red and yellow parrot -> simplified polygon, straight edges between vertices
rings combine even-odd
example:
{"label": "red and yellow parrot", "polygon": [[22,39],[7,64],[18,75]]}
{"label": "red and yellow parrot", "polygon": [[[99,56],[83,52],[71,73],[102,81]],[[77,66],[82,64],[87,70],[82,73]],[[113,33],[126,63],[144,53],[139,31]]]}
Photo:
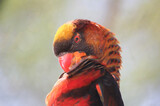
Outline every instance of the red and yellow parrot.
{"label": "red and yellow parrot", "polygon": [[119,84],[120,76],[119,70],[121,67],[121,57],[120,53],[121,49],[118,44],[118,40],[114,37],[114,33],[110,32],[110,30],[94,22],[88,20],[78,19],[67,23],[61,26],[58,30],[55,36],[53,43],[54,51],[55,55],[59,58],[59,62],[64,72],[59,78],[53,87],[53,88],[46,98],[46,102],[47,106],[124,106],[123,102],[119,88]]}

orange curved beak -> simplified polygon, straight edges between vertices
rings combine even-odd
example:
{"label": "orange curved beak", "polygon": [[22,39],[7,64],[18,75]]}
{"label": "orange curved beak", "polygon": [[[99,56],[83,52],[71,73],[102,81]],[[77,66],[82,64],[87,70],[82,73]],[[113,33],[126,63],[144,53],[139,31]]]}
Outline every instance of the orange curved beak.
{"label": "orange curved beak", "polygon": [[65,72],[68,72],[69,71],[69,67],[70,67],[72,61],[73,55],[72,53],[66,53],[68,54],[64,54],[64,55],[59,57],[59,61],[60,65]]}
{"label": "orange curved beak", "polygon": [[86,54],[87,53],[81,52],[75,52],[71,53],[67,53],[59,57],[58,56],[60,65],[65,72],[69,72],[73,65],[75,65],[81,61],[84,56],[85,58]]}

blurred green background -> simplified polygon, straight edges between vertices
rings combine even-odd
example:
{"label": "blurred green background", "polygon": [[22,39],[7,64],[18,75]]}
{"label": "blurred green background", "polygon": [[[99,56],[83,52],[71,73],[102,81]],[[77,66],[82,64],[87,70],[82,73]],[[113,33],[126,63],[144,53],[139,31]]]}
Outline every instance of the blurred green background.
{"label": "blurred green background", "polygon": [[160,34],[160,0],[62,0],[0,0],[0,106],[45,106],[45,98],[60,75],[63,72],[59,64],[57,59],[53,53],[52,46],[54,35],[59,26],[68,21],[81,18],[90,20],[98,23],[110,29],[114,32],[121,43],[122,51],[123,67],[121,70],[121,81],[120,86],[125,105],[126,106],[160,106]]}

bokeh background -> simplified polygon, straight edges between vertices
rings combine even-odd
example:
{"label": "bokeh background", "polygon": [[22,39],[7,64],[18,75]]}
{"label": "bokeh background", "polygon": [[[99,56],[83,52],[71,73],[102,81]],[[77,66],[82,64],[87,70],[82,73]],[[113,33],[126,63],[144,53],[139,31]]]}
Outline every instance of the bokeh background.
{"label": "bokeh background", "polygon": [[98,23],[110,29],[114,32],[121,43],[122,51],[123,67],[121,70],[121,80],[120,87],[125,106],[160,106],[160,0],[62,0],[0,0],[0,106],[45,106],[45,98],[48,92],[49,92],[61,73],[63,72],[58,63],[57,59],[53,53],[52,47],[52,43],[54,35],[59,26],[68,21],[76,19],[88,19]]}

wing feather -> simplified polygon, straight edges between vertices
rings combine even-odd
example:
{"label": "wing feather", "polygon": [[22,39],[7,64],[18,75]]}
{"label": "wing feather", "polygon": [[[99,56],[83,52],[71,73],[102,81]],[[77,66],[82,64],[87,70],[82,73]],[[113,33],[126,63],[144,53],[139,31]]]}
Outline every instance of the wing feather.
{"label": "wing feather", "polygon": [[112,76],[109,72],[106,72],[106,73],[103,77],[99,79],[97,85],[96,83],[96,88],[102,102],[104,106],[124,106],[124,105],[121,95],[118,85]]}

